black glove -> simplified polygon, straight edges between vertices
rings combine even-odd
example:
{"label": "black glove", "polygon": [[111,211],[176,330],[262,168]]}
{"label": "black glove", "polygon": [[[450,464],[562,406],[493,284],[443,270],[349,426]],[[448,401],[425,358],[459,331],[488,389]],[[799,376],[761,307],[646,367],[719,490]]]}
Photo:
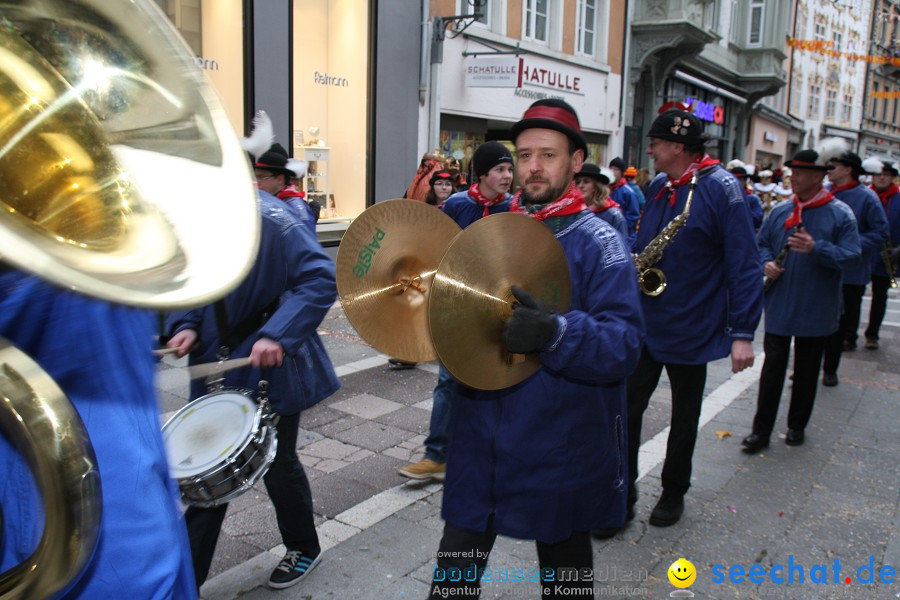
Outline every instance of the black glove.
{"label": "black glove", "polygon": [[507,350],[512,353],[526,354],[541,351],[556,333],[557,327],[557,321],[555,315],[547,308],[527,292],[514,285],[511,290],[518,303],[513,305],[513,314],[506,323],[505,336],[505,342]]}

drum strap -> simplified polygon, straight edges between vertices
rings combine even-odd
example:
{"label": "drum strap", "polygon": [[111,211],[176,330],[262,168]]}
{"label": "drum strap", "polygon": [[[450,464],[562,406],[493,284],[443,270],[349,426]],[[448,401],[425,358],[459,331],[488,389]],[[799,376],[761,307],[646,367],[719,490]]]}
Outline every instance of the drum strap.
{"label": "drum strap", "polygon": [[230,357],[232,351],[252,334],[265,324],[271,315],[278,307],[279,300],[277,296],[260,314],[252,315],[233,327],[229,327],[228,315],[224,300],[220,300],[214,303],[215,313],[220,344],[218,354],[220,359],[224,360]]}

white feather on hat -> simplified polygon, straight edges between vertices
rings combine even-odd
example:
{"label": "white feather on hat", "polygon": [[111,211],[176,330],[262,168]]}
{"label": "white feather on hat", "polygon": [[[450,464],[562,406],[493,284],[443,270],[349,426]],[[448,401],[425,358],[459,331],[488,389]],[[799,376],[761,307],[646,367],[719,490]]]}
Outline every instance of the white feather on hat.
{"label": "white feather on hat", "polygon": [[744,167],[746,171],[748,176],[752,176],[755,172],[756,170],[756,166],[752,164],[745,164]]}
{"label": "white feather on hat", "polygon": [[822,139],[820,144],[816,150],[818,154],[817,164],[821,166],[826,166],[828,162],[850,151],[849,143],[845,138],[837,137],[831,137]]}
{"label": "white feather on hat", "polygon": [[758,174],[761,179],[764,178],[770,178],[773,176],[773,172],[770,170],[766,169],[759,172]]}
{"label": "white feather on hat", "polygon": [[789,177],[792,175],[792,171],[790,167],[784,166],[782,168],[782,176],[785,177]]}
{"label": "white feather on hat", "polygon": [[241,147],[256,159],[270,149],[273,143],[275,138],[273,126],[270,119],[264,111],[259,111],[253,120],[253,128],[250,136],[241,139]]}
{"label": "white feather on hat", "polygon": [[738,167],[746,168],[747,165],[739,159],[733,159],[727,163],[726,169],[730,171]]}
{"label": "white feather on hat", "polygon": [[870,174],[880,174],[884,169],[884,164],[886,163],[890,164],[890,161],[885,157],[867,157],[862,163],[863,170]]}
{"label": "white feather on hat", "polygon": [[308,162],[306,161],[294,158],[289,158],[286,163],[285,168],[293,172],[296,178],[304,178],[307,174]]}

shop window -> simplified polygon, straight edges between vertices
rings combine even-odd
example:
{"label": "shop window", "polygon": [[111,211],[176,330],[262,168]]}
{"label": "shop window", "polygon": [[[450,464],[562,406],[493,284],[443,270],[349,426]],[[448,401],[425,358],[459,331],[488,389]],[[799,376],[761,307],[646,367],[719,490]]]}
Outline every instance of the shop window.
{"label": "shop window", "polygon": [[826,93],[826,100],[825,119],[832,122],[835,118],[837,101],[837,91],[832,89],[828,89]]}
{"label": "shop window", "polygon": [[595,43],[597,27],[597,16],[598,0],[578,0],[577,7],[577,18],[576,29],[577,33],[576,50],[576,54],[591,57],[595,56]]}
{"label": "shop window", "polygon": [[841,114],[841,120],[846,123],[850,121],[851,117],[851,109],[853,101],[852,95],[844,94],[843,98]]}
{"label": "shop window", "polygon": [[818,41],[825,41],[826,28],[825,24],[817,21],[814,26],[814,39]]}
{"label": "shop window", "polygon": [[550,16],[551,0],[525,0],[525,9],[523,14],[524,24],[524,39],[545,44],[548,44],[550,39]]}
{"label": "shop window", "polygon": [[817,85],[810,85],[809,91],[808,114],[809,119],[817,119],[820,111],[820,105],[821,87]]}
{"label": "shop window", "polygon": [[747,42],[747,47],[757,47],[761,46],[763,37],[764,17],[764,10],[765,4],[764,0],[751,0],[749,6],[749,17],[748,22],[749,28]]}

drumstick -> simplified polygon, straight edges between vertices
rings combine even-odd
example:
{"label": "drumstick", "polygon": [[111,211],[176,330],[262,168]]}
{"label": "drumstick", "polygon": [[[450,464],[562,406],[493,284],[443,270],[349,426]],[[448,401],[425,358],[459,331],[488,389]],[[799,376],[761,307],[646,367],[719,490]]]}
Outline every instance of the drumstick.
{"label": "drumstick", "polygon": [[176,347],[167,347],[165,348],[161,348],[152,350],[153,355],[158,357],[170,354],[176,353],[179,349]]}
{"label": "drumstick", "polygon": [[216,375],[232,369],[244,367],[250,364],[250,357],[246,357],[196,365],[188,367],[189,378],[194,379]]}

